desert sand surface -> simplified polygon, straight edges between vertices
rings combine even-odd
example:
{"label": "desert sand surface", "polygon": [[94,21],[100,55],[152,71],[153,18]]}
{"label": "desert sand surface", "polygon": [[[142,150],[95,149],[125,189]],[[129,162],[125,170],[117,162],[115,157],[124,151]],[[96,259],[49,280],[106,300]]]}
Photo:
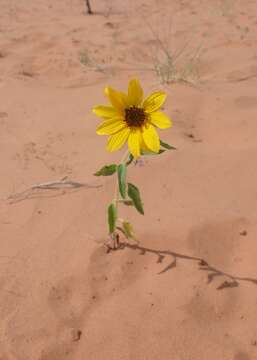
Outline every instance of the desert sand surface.
{"label": "desert sand surface", "polygon": [[[94,15],[87,15],[84,0],[1,0],[0,27],[0,156],[1,164],[0,197],[0,360],[257,360],[257,50],[257,0],[145,0],[117,1],[91,0]],[[133,221],[140,244],[107,253],[103,244],[107,235],[106,209],[114,190],[114,178],[94,178],[93,173],[103,165],[119,161],[123,151],[112,154],[105,152],[106,138],[94,134],[99,122],[92,112],[93,105],[107,102],[102,91],[106,84],[125,91],[129,78],[140,78],[146,94],[161,89],[169,93],[164,111],[173,119],[174,127],[161,132],[162,139],[176,146],[177,150],[147,159],[130,169],[129,177],[141,190],[145,208],[145,217],[128,208],[124,209],[123,216]],[[84,188],[22,192],[36,184],[65,178],[88,184]],[[184,79],[179,71],[167,81],[165,77],[165,51],[182,55],[176,60],[189,71]],[[186,62],[198,50],[197,61],[187,67]]]}

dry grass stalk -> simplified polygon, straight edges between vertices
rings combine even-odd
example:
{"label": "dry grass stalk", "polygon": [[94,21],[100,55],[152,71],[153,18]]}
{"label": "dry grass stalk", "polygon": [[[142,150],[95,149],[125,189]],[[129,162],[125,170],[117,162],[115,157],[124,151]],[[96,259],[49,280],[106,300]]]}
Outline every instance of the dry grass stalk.
{"label": "dry grass stalk", "polygon": [[168,84],[181,82],[188,83],[194,85],[198,82],[200,77],[198,69],[202,46],[195,49],[189,49],[191,41],[189,41],[182,47],[176,50],[172,51],[170,50],[170,46],[162,39],[158,35],[151,25],[147,23],[156,43],[156,47],[153,54],[154,69],[159,79],[162,84]]}
{"label": "dry grass stalk", "polygon": [[66,176],[60,180],[46,182],[33,185],[24,191],[12,194],[3,200],[7,200],[10,204],[19,202],[23,200],[29,199],[42,196],[45,191],[57,191],[57,193],[52,193],[51,196],[58,196],[58,192],[62,194],[66,193],[66,191],[73,190],[81,188],[98,188],[103,185],[93,185],[91,184],[78,182],[70,180]]}

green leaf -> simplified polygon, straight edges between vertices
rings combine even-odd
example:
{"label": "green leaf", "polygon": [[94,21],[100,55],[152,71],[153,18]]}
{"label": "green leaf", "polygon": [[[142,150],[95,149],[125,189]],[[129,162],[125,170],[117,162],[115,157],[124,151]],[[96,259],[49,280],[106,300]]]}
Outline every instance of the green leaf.
{"label": "green leaf", "polygon": [[175,147],[170,145],[166,143],[161,140],[160,141],[160,145],[166,149],[171,150],[176,150],[176,148]]}
{"label": "green leaf", "polygon": [[117,210],[114,204],[113,203],[109,205],[108,210],[108,217],[109,231],[111,235],[115,230],[116,228],[117,216]]}
{"label": "green leaf", "polygon": [[130,183],[128,183],[128,195],[131,200],[132,200],[135,207],[140,214],[144,215],[144,211],[143,206],[140,195],[139,189],[134,185]]}
{"label": "green leaf", "polygon": [[134,239],[134,235],[133,226],[128,222],[124,221],[122,224],[123,231],[125,235],[128,239]]}
{"label": "green leaf", "polygon": [[120,193],[123,199],[127,198],[126,197],[126,180],[127,168],[125,164],[120,164],[117,169],[118,176],[119,190]]}
{"label": "green leaf", "polygon": [[117,165],[115,164],[110,164],[112,165],[108,165],[104,166],[93,175],[97,176],[109,176],[113,174],[117,171]]}
{"label": "green leaf", "polygon": [[130,165],[133,161],[134,159],[133,155],[130,153],[129,156],[129,158],[127,162],[126,161],[126,166]]}

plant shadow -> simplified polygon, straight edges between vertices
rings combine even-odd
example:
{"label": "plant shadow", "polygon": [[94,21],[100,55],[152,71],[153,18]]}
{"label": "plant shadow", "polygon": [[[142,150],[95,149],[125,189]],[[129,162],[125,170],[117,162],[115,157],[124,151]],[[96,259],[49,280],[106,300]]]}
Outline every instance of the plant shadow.
{"label": "plant shadow", "polygon": [[161,264],[167,257],[171,259],[167,266],[166,266],[157,274],[161,275],[171,270],[177,266],[178,260],[187,260],[195,262],[198,264],[198,269],[201,271],[205,271],[207,275],[207,283],[209,284],[213,282],[213,280],[219,277],[223,277],[223,281],[215,288],[218,290],[222,290],[227,288],[231,288],[238,287],[241,282],[249,282],[257,285],[257,278],[245,277],[230,274],[219,269],[209,264],[205,259],[168,250],[160,250],[149,248],[144,247],[137,244],[133,244],[126,242],[119,242],[117,247],[112,248],[108,246],[107,251],[108,253],[114,251],[128,249],[135,251],[138,251],[140,255],[152,254],[156,255],[157,259],[157,263]]}

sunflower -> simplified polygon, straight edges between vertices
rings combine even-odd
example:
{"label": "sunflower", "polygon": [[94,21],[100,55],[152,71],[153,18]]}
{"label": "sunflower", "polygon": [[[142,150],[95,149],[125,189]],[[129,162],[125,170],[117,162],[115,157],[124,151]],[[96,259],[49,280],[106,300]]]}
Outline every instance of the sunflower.
{"label": "sunflower", "polygon": [[150,152],[158,153],[160,149],[160,139],[155,127],[162,129],[169,128],[172,124],[171,120],[164,113],[159,110],[164,103],[167,95],[162,91],[154,92],[144,100],[142,87],[137,79],[134,79],[129,82],[128,89],[128,94],[115,90],[110,87],[105,87],[105,93],[110,102],[110,106],[102,105],[98,105],[93,108],[93,112],[98,116],[104,119],[103,123],[97,128],[97,134],[102,135],[109,135],[107,147],[107,150],[111,152],[118,150],[128,141],[128,147],[132,155],[136,158],[140,156],[142,150]]}

